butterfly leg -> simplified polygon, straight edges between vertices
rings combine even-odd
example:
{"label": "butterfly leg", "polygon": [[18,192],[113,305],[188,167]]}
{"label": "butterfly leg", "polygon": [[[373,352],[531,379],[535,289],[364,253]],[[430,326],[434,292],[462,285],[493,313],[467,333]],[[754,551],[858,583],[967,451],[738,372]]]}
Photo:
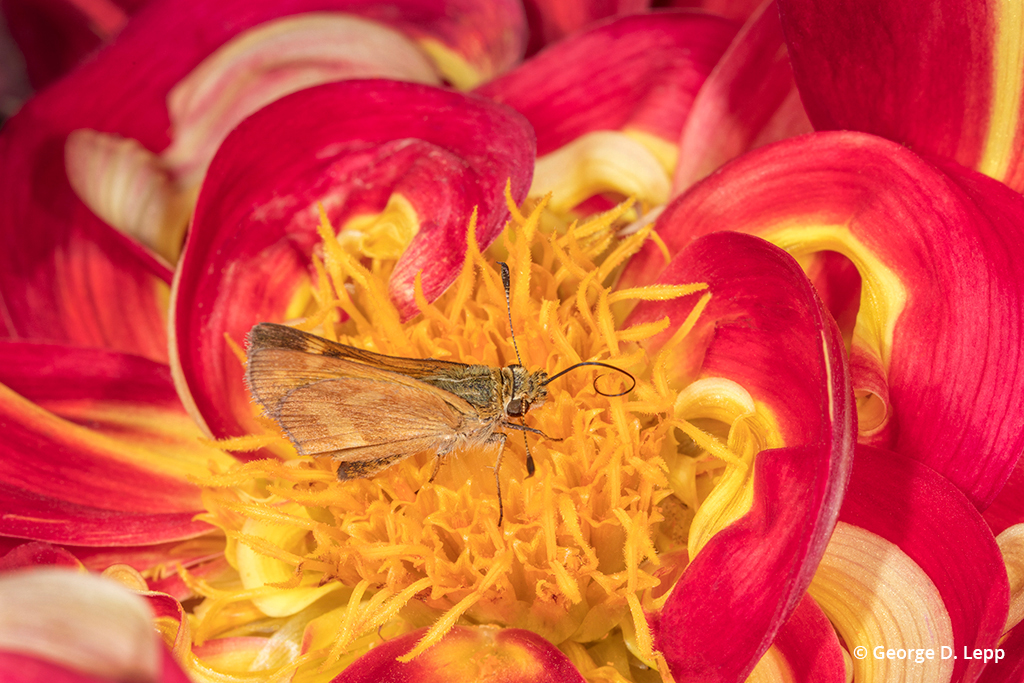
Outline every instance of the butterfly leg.
{"label": "butterfly leg", "polygon": [[507,437],[506,433],[496,432],[487,439],[486,443],[498,443],[498,451],[495,462],[494,468],[499,506],[499,515],[498,526],[501,526],[503,518],[503,503],[501,491],[500,474],[500,466],[502,461],[504,448]]}
{"label": "butterfly leg", "polygon": [[443,460],[443,456],[442,453],[438,452],[435,458],[435,466],[433,471],[429,479],[428,478],[428,483],[432,483],[438,474]]}
{"label": "butterfly leg", "polygon": [[[432,473],[427,483],[432,483],[440,471],[440,468],[446,457],[451,450],[450,446],[446,447],[438,447],[435,458],[435,465]],[[418,494],[419,489],[415,492]]]}

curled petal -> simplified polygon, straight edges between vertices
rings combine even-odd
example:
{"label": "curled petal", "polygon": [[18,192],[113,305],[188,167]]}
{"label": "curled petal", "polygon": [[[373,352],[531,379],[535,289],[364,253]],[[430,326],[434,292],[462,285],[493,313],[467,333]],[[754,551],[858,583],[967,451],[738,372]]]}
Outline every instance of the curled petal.
{"label": "curled petal", "polygon": [[[831,618],[856,658],[853,665],[854,679],[899,680],[909,676],[911,671],[921,674],[922,680],[950,681],[955,665],[949,653],[953,639],[952,627],[940,593],[927,574],[890,541],[855,526],[839,523],[808,592]],[[885,650],[911,652],[910,657],[884,657]],[[918,650],[931,651],[933,655],[915,663],[914,655]]]}
{"label": "curled petal", "polygon": [[191,210],[191,204],[176,187],[174,179],[156,155],[142,147],[137,141],[82,128],[73,132],[67,139],[65,154],[68,179],[76,194],[102,220],[144,245],[171,264],[177,259]]}
{"label": "curled petal", "polygon": [[255,111],[287,94],[321,83],[354,78],[382,78],[437,84],[441,81],[429,59],[415,43],[400,32],[381,23],[342,13],[318,12],[280,18],[243,31],[216,50],[171,89],[166,98],[172,129],[172,143],[158,156],[132,140],[87,129],[75,130],[67,140],[67,175],[78,196],[105,222],[139,241],[172,263],[179,255],[186,224],[194,206],[197,189],[214,154],[230,130]]}
{"label": "curled petal", "polygon": [[[854,386],[873,415],[865,415],[863,440],[913,456],[947,476],[982,508],[994,499],[1024,449],[1024,339],[1023,282],[1010,255],[1024,251],[1024,198],[999,183],[954,164],[931,165],[900,145],[861,133],[820,133],[784,141],[748,153],[694,187],[665,210],[656,225],[671,254],[702,234],[725,229],[756,233],[804,259],[820,251],[837,251],[853,262],[861,276],[860,307],[851,335],[855,368],[869,368],[871,373],[854,375]],[[633,260],[622,280],[630,285],[649,280],[664,267],[662,256],[651,249]],[[888,395],[871,393],[883,376]]]}
{"label": "curled petal", "polygon": [[538,160],[530,192],[530,197],[540,197],[550,193],[552,197],[547,206],[552,210],[561,213],[569,211],[602,190],[613,190],[625,195],[634,196],[651,205],[662,205],[669,200],[670,185],[663,166],[652,152],[637,140],[613,131],[596,131],[585,134]]}
{"label": "curled petal", "polygon": [[[295,576],[295,566],[284,560],[258,552],[263,546],[249,547],[243,538],[236,551],[236,562],[238,573],[244,587],[259,593],[253,600],[253,604],[264,614],[275,617],[290,616],[299,612],[324,596],[341,589],[343,585],[339,582],[322,580],[324,574],[317,572],[303,572],[301,584],[278,590],[273,587],[290,582]],[[294,513],[297,524],[283,524],[278,520],[266,523],[248,520],[242,530],[245,537],[256,539],[261,543],[284,549],[296,557],[307,541],[308,529],[302,523],[309,519],[305,509],[297,507]]]}
{"label": "curled petal", "polygon": [[[674,259],[658,283],[706,282],[708,299],[693,328],[676,346],[666,346],[673,357],[685,359],[677,365],[688,407],[677,406],[678,419],[720,415],[732,404],[737,415],[730,428],[729,451],[751,454],[726,474],[698,511],[690,535],[691,561],[654,622],[657,642],[677,679],[692,681],[740,680],[751,671],[802,597],[834,525],[852,458],[854,429],[853,398],[840,333],[795,261],[767,242],[735,233],[720,233],[696,239]],[[699,293],[667,302],[640,302],[627,323],[644,323],[669,315],[672,328],[679,327],[705,294]],[[738,398],[727,403],[722,398],[730,385]]]}
{"label": "curled petal", "polygon": [[208,173],[179,270],[173,298],[176,361],[187,386],[178,387],[196,408],[194,415],[216,434],[239,433],[238,420],[251,420],[251,405],[242,385],[242,366],[225,341],[225,333],[240,346],[252,324],[302,315],[295,303],[309,294],[320,205],[343,239],[370,243],[377,258],[398,258],[389,290],[402,318],[417,313],[413,282],[420,273],[425,297],[434,299],[452,282],[462,265],[469,222],[476,213],[476,237],[482,245],[492,242],[508,213],[502,190],[508,181],[515,201],[523,200],[533,164],[533,136],[527,123],[513,111],[480,98],[414,84],[372,80],[339,82],[295,93],[258,112],[229,136]]}
{"label": "curled petal", "polygon": [[0,516],[0,534],[77,545],[140,545],[199,535],[210,528],[191,519],[202,507],[197,486],[186,481],[186,476],[205,473],[211,460],[226,468],[234,461],[220,451],[197,444],[198,432],[176,398],[167,367],[145,359],[107,351],[46,344],[7,342],[0,344],[0,412],[6,425],[0,460],[0,484],[7,502]]}
{"label": "curled petal", "polygon": [[[649,169],[661,167],[661,186],[666,184],[677,162],[679,135],[695,96],[737,30],[734,23],[712,16],[685,12],[636,14],[618,19],[558,43],[506,75],[480,87],[476,92],[515,108],[527,118],[538,133],[538,177],[529,194],[540,197],[556,188],[565,193],[565,188],[548,181],[553,178],[574,177],[574,198],[606,192],[628,195],[649,187]],[[559,150],[600,131],[604,133],[566,155]],[[587,167],[594,164],[618,167],[616,173],[592,173]],[[656,192],[650,195],[641,192],[640,198],[655,206],[665,199]],[[635,175],[632,167],[639,166],[643,172]],[[630,142],[635,149],[622,150]]]}
{"label": "curled petal", "polygon": [[400,658],[412,649],[425,630],[417,631],[376,646],[334,679],[332,683],[374,683],[385,680],[395,683],[417,682],[430,683],[473,680],[483,683],[526,683],[583,683],[584,679],[564,655],[552,644],[530,631],[484,626],[455,626],[441,641],[410,661],[402,662]]}
{"label": "curled petal", "polygon": [[748,20],[698,92],[682,132],[678,161],[673,180],[673,195],[677,195],[694,183],[708,175],[727,161],[752,148],[811,131],[811,125],[805,113],[794,81],[775,1],[766,0]]}
{"label": "curled petal", "polygon": [[733,23],[705,15],[683,12],[636,14],[607,23],[548,49],[511,72],[478,88],[477,93],[513,107],[527,118],[537,131],[537,148],[540,155],[547,154],[590,131],[635,129],[675,144],[694,96],[738,29]]}
{"label": "curled petal", "polygon": [[411,36],[431,57],[445,80],[462,89],[471,88],[508,70],[523,57],[528,38],[526,18],[522,5],[515,0],[497,0],[489,2],[474,0],[406,0],[400,4],[399,19],[395,18],[395,2],[364,1],[349,4],[349,11],[392,25]]}
{"label": "curled petal", "polygon": [[811,120],[817,129],[848,129],[874,133],[926,154],[947,158],[1003,181],[1019,191],[1024,187],[1024,121],[1020,115],[1024,96],[1024,72],[1021,68],[1022,25],[1016,3],[933,0],[912,4],[883,0],[866,3],[852,0],[831,3],[825,12],[812,0],[778,0],[798,85]]}
{"label": "curled petal", "polygon": [[810,597],[805,594],[796,609],[779,631],[772,646],[748,678],[749,683],[767,683],[771,681],[785,681],[795,683],[846,683],[847,679],[843,649],[837,637],[835,629],[822,611]]}
{"label": "curled petal", "polygon": [[[840,516],[840,523],[809,591],[830,617],[850,647],[932,649],[939,654],[941,646],[952,647],[955,654],[996,647],[1007,615],[1007,572],[995,540],[977,510],[955,486],[930,468],[892,452],[858,445],[853,471]],[[985,665],[979,660],[939,658],[925,662],[884,660],[870,655],[855,662],[855,677],[866,676],[868,669],[897,676],[890,667],[916,670],[920,666],[934,667],[927,680],[973,680]]]}
{"label": "curled petal", "polygon": [[[116,136],[111,141],[135,140],[142,149],[157,154],[169,147],[173,128],[167,102],[170,91],[216,50],[242,32],[284,16],[332,10],[351,13],[389,25],[438,53],[452,53],[449,62],[465,64],[484,77],[510,66],[520,54],[526,38],[508,27],[525,26],[521,7],[515,2],[488,3],[417,0],[381,3],[352,0],[225,1],[185,0],[152,3],[134,17],[112,45],[30,102],[4,126],[0,139],[0,272],[0,296],[5,313],[0,331],[10,336],[56,340],[113,348],[160,360],[167,358],[165,305],[171,270],[132,238],[113,229],[91,211],[72,190],[65,168],[65,144],[69,134],[82,128]],[[123,210],[99,202],[104,217],[151,215],[134,204]],[[159,188],[164,167],[144,171]],[[133,185],[130,177],[105,189],[117,192]],[[167,225],[180,226],[173,210],[164,217]],[[169,201],[159,201],[174,208],[183,197],[171,194]],[[201,30],[197,28],[196,17],[203,17]]]}
{"label": "curled petal", "polygon": [[182,186],[193,187],[198,185],[217,149],[229,132],[248,116],[281,97],[305,88],[332,81],[359,78],[382,78],[439,85],[440,80],[430,62],[412,41],[388,26],[355,16],[323,12],[284,17],[258,26],[240,34],[218,49],[175,86],[168,95],[168,109],[174,130],[172,143],[163,153],[162,160]]}

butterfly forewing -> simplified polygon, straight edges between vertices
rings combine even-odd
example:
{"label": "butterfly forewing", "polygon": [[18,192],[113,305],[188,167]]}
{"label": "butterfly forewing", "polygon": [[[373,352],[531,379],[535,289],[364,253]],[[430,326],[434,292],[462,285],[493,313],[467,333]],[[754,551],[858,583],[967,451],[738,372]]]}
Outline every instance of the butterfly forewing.
{"label": "butterfly forewing", "polygon": [[345,358],[366,365],[393,372],[416,379],[437,376],[445,376],[461,368],[470,367],[462,363],[432,359],[414,359],[380,354],[334,342],[294,328],[272,323],[262,323],[254,326],[249,335],[249,348],[254,349],[269,349],[273,348],[300,351],[313,356]]}
{"label": "butterfly forewing", "polygon": [[246,380],[251,393],[269,416],[280,425],[301,455],[330,455],[341,462],[340,478],[367,477],[397,461],[427,448],[442,453],[450,451],[458,441],[477,435],[485,439],[492,425],[479,419],[479,412],[462,397],[411,376],[431,377],[471,366],[432,360],[421,361],[385,356],[350,347],[283,326],[268,323],[257,325],[250,334]]}

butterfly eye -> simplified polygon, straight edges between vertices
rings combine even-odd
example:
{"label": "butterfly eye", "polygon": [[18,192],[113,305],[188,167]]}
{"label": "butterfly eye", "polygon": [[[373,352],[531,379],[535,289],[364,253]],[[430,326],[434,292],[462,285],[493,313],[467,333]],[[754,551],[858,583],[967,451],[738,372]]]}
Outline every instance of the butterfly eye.
{"label": "butterfly eye", "polygon": [[514,398],[507,404],[506,409],[507,414],[511,416],[522,416],[525,412],[523,399],[519,398]]}

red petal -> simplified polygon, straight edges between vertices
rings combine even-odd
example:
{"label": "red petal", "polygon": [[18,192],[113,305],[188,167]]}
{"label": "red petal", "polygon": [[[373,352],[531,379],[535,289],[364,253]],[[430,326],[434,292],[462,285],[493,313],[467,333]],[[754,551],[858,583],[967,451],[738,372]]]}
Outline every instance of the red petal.
{"label": "red petal", "polygon": [[985,510],[983,514],[991,529],[993,534],[997,535],[1011,526],[1024,523],[1024,457],[1017,462],[1007,479],[1002,489],[989,507]]}
{"label": "red petal", "polygon": [[1024,621],[1006,633],[1005,637],[1000,641],[999,646],[1005,658],[1001,662],[989,664],[977,679],[977,683],[1017,683],[1024,679]]}
{"label": "red petal", "polygon": [[750,149],[812,130],[799,98],[786,50],[777,8],[772,0],[767,0],[748,20],[699,91],[682,132],[678,163],[673,182],[673,196],[678,194],[694,183],[710,174],[727,161]]}
{"label": "red petal", "polygon": [[30,655],[0,650],[0,671],[4,672],[4,683],[110,683],[110,679],[102,675],[90,675],[66,666]]}
{"label": "red petal", "polygon": [[1021,23],[1005,15],[1012,5],[954,0],[930,0],[911,4],[894,0],[847,0],[829,3],[826,9],[812,0],[778,0],[797,79],[807,111],[816,128],[860,130],[882,136],[922,153],[948,158],[1008,183],[1017,190],[1024,188],[1024,125],[1019,54]]}
{"label": "red petal", "polygon": [[0,572],[29,568],[41,565],[61,566],[76,569],[84,569],[82,563],[64,548],[41,542],[27,542],[15,547],[0,558]]}
{"label": "red petal", "polygon": [[69,0],[5,0],[2,6],[6,27],[18,45],[26,61],[28,74],[34,87],[41,89],[72,69],[88,55],[119,32],[128,19],[123,9],[113,2],[98,2],[86,3]]}
{"label": "red petal", "polygon": [[[897,144],[859,133],[824,133],[792,139],[748,153],[695,187],[669,207],[659,219],[658,230],[672,253],[700,235],[725,229],[748,232],[784,242],[787,248],[803,256],[820,250],[842,251],[857,243],[861,259],[874,259],[874,266],[858,265],[876,279],[872,292],[863,291],[858,320],[868,327],[855,335],[853,353],[872,359],[888,384],[887,424],[871,440],[916,458],[946,475],[981,507],[993,501],[1024,448],[1024,335],[1019,334],[1023,320],[1024,282],[1011,255],[1024,252],[1024,199],[1001,184],[950,163],[938,169]],[[648,281],[663,268],[661,255],[650,249],[633,260],[622,280],[631,283]],[[855,390],[870,390],[875,377],[854,377]],[[875,330],[892,328],[891,337]],[[906,293],[902,304],[895,290]]]}
{"label": "red petal", "polygon": [[412,282],[420,271],[427,299],[435,298],[455,279],[464,259],[467,229],[472,212],[477,209],[476,239],[485,246],[497,236],[507,215],[503,186],[509,179],[515,201],[524,199],[532,170],[533,136],[527,123],[513,111],[480,98],[414,84],[373,80],[340,82],[295,93],[258,112],[229,136],[208,172],[180,266],[174,298],[177,361],[199,414],[214,435],[242,433],[238,421],[251,419],[251,404],[242,384],[242,366],[223,340],[225,332],[240,345],[253,323],[282,320],[295,290],[313,275],[311,255],[317,244],[318,205],[321,201],[333,225],[339,228],[352,217],[380,213],[393,195],[401,195],[414,207],[421,226],[392,273],[391,294],[404,318],[417,313]]}
{"label": "red petal", "polygon": [[[760,452],[754,460],[753,503],[749,512],[714,535],[694,557],[668,599],[656,623],[657,647],[664,653],[677,679],[691,681],[739,681],[752,670],[806,590],[834,525],[852,457],[854,429],[853,398],[840,334],[796,262],[769,243],[735,233],[720,233],[696,239],[672,261],[659,283],[705,282],[712,298],[677,353],[697,359],[696,377],[721,377],[736,381],[773,414],[786,446]],[[639,304],[627,324],[647,322],[668,315],[677,326],[701,293],[680,300]]]}
{"label": "red petal", "polygon": [[[30,102],[19,115],[7,122],[0,136],[0,248],[0,294],[5,312],[1,336],[57,340],[129,351],[155,360],[166,360],[166,322],[163,308],[171,273],[141,249],[94,217],[73,195],[64,172],[62,141],[54,141],[52,128],[42,123],[36,112],[54,99],[38,98]],[[71,97],[65,106],[77,109]],[[60,87],[46,92],[60,94]]]}
{"label": "red petal", "polygon": [[553,645],[534,633],[519,629],[504,629],[488,626],[455,626],[442,640],[408,663],[397,662],[397,658],[411,650],[427,629],[416,631],[376,646],[334,679],[332,683],[377,683],[381,681],[392,683],[440,683],[472,680],[481,683],[583,683],[584,679],[563,654]]}
{"label": "red petal", "polygon": [[596,21],[617,15],[644,11],[649,5],[648,0],[523,0],[530,29],[530,40],[527,52],[533,54],[543,47],[583,28]]}
{"label": "red petal", "polygon": [[694,96],[736,32],[735,24],[712,16],[681,12],[642,14],[621,18],[556,44],[508,74],[478,88],[477,93],[507,104],[523,114],[537,131],[537,153],[544,156],[590,131],[634,129],[676,144]]}
{"label": "red petal", "polygon": [[656,4],[661,7],[700,9],[710,13],[737,21],[744,22],[754,14],[762,4],[761,0],[663,0]]}
{"label": "red petal", "polygon": [[[981,516],[967,498],[944,477],[920,463],[890,451],[858,446],[849,487],[840,512],[840,521],[860,527],[895,544],[930,577],[944,600],[952,624],[954,653],[995,647],[1006,621],[1009,590],[1005,565],[995,539]],[[982,669],[982,662],[959,657],[955,662],[952,680],[973,680]]]}

